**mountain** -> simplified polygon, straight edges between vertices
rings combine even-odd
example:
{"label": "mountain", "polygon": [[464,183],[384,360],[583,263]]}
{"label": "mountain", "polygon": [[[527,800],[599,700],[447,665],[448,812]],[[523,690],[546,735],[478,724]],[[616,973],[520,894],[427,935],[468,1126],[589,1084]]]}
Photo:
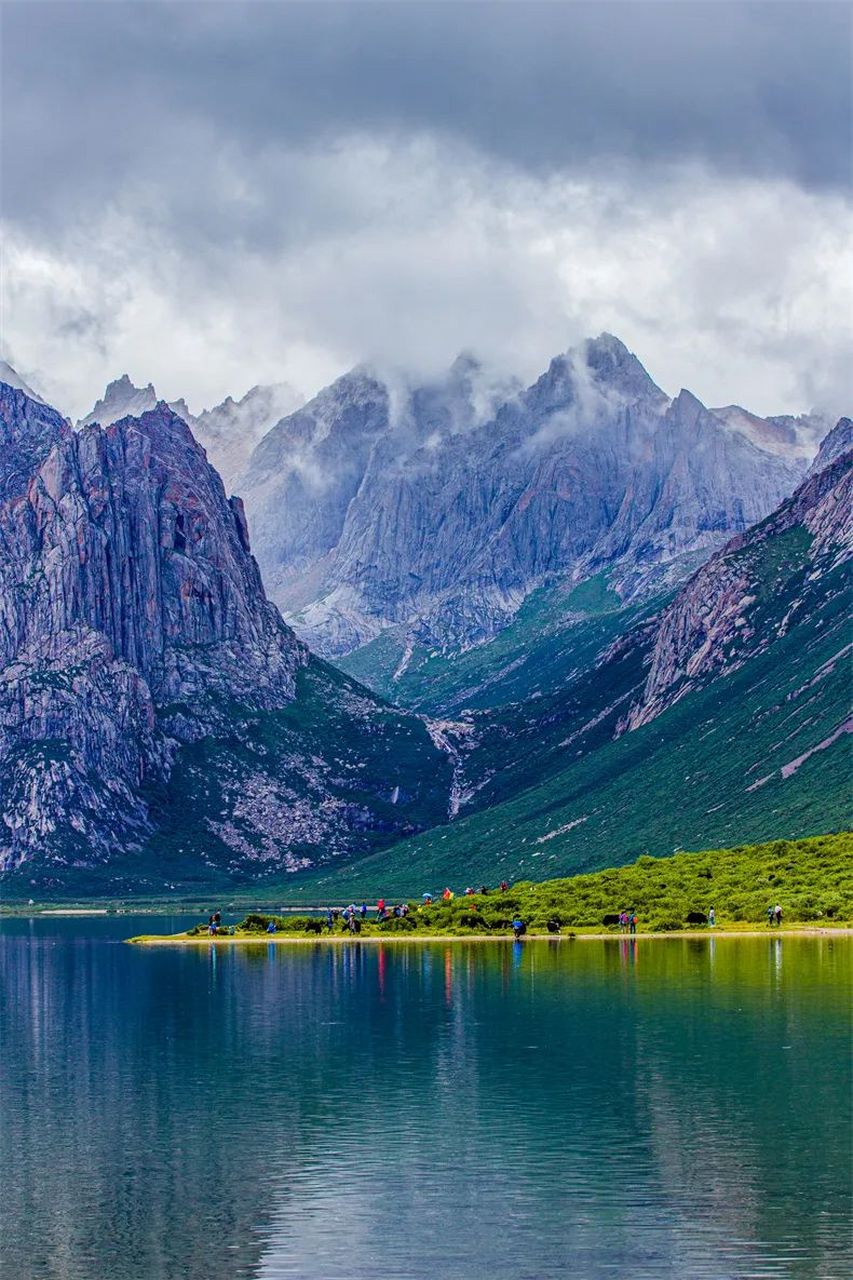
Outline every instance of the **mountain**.
{"label": "mountain", "polygon": [[853,448],[853,421],[848,417],[842,417],[821,442],[818,453],[810,469],[810,474],[817,474]]}
{"label": "mountain", "polygon": [[[97,401],[90,412],[78,421],[77,427],[82,428],[96,423],[105,427],[126,417],[134,417],[155,409],[159,401],[153,385],[149,383],[144,387],[137,387],[126,373],[108,384],[102,398]],[[177,401],[170,407],[186,421],[190,414],[184,401]]]}
{"label": "mountain", "polygon": [[0,358],[0,382],[25,393],[30,400],[44,404],[43,399],[33,391],[10,364],[4,360]]}
{"label": "mountain", "polygon": [[[170,402],[169,407],[188,424],[227,486],[231,487],[235,478],[244,467],[253,449],[269,429],[286,414],[292,413],[302,401],[300,395],[287,384],[254,387],[238,402],[229,396],[220,404],[197,415],[191,414],[185,400]],[[155,409],[160,401],[152,384],[137,388],[125,373],[107,386],[104,395],[87,415],[78,422],[78,428],[97,423],[104,428],[125,417],[135,417]]]}
{"label": "mountain", "polygon": [[252,878],[375,847],[446,816],[452,764],[422,719],[392,709],[308,653],[265,596],[239,498],[230,498],[184,421],[162,403],[136,417],[74,430],[59,414],[6,384],[0,384],[0,865],[18,885],[118,887]]}
{"label": "mountain", "polygon": [[571,586],[606,570],[610,590],[626,601],[670,589],[731,536],[767,514],[802,478],[808,459],[762,447],[707,409],[686,390],[671,401],[618,339],[606,334],[554,359],[545,373],[528,389],[501,379],[469,357],[457,361],[444,378],[422,386],[391,382],[366,369],[354,370],[271,430],[255,450],[240,481],[261,566],[271,594],[299,634],[323,653],[339,657],[391,630],[405,644],[461,650],[490,637],[507,624],[530,593],[563,577]]}
{"label": "mountain", "polygon": [[303,398],[290,384],[279,383],[274,385],[254,386],[240,399],[235,401],[230,395],[220,404],[187,419],[195,436],[203,445],[210,461],[228,487],[232,487],[237,477],[245,467],[253,450],[270,428],[283,417],[292,413],[301,405]]}
{"label": "mountain", "polygon": [[732,430],[740,434],[761,449],[779,456],[808,463],[813,459],[820,442],[830,428],[831,422],[821,414],[779,415],[763,418],[737,405],[713,408],[711,412]]}
{"label": "mountain", "polygon": [[810,477],[778,511],[733,541],[702,568],[660,617],[642,696],[627,716],[626,728],[632,729],[650,721],[690,692],[718,676],[738,669],[796,626],[812,627],[813,613],[823,596],[844,586],[840,580],[832,590],[827,585],[836,581],[835,571],[848,563],[853,550],[853,457],[849,448],[835,453],[831,445],[823,454],[830,464]]}
{"label": "mountain", "polygon": [[[409,892],[448,883],[543,877],[622,864],[645,852],[660,855],[682,848],[720,847],[748,840],[798,837],[850,826],[850,560],[853,549],[853,452],[847,449],[818,474],[810,476],[768,517],[731,541],[700,568],[659,612],[608,639],[605,612],[568,632],[578,658],[574,672],[554,683],[542,672],[543,693],[514,702],[495,697],[496,686],[516,680],[516,671],[503,672],[485,696],[489,705],[465,711],[457,701],[443,731],[454,751],[458,819],[333,873],[319,871],[297,882],[304,893]],[[424,687],[418,705],[435,714]],[[438,686],[440,699],[452,685],[447,674]]]}

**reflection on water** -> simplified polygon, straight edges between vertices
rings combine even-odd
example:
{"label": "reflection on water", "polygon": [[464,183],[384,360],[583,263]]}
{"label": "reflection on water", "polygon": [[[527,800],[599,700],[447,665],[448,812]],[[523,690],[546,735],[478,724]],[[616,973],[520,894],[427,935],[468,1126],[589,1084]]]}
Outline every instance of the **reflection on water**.
{"label": "reflection on water", "polygon": [[[359,944],[144,950],[113,941],[152,924],[125,919],[4,921],[0,929],[2,976],[2,1276],[21,1278],[277,1277],[461,1280],[579,1276],[839,1276],[849,1273],[851,942],[845,939],[533,941],[486,944]],[[184,922],[161,921],[164,933]]]}

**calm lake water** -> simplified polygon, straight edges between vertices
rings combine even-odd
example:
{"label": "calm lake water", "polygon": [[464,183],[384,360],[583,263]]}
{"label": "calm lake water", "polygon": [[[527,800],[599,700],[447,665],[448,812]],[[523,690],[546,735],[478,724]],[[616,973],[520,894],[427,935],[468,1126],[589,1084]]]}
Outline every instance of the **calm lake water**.
{"label": "calm lake water", "polygon": [[0,923],[2,1122],[0,1141],[0,1273],[5,1280],[51,1277],[79,1280],[387,1277],[396,1280],[547,1280],[551,1277],[841,1277],[851,1274],[851,941],[847,939],[672,940],[260,947],[253,949],[141,949],[120,943],[129,933],[186,927],[184,918],[7,919]]}

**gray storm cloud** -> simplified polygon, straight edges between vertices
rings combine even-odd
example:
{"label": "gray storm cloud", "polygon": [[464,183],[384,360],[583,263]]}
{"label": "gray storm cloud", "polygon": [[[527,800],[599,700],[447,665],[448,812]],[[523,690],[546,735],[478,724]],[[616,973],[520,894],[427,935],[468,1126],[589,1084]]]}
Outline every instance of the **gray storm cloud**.
{"label": "gray storm cloud", "polygon": [[522,378],[535,375],[555,352],[602,328],[620,334],[668,390],[687,383],[708,401],[742,399],[760,411],[847,405],[850,328],[850,8],[832,3],[314,4],[78,4],[2,5],[2,340],[5,352],[69,413],[85,412],[107,379],[125,371],[171,398],[186,395],[195,409],[261,381],[291,381],[308,393],[361,359],[431,375],[468,347]]}

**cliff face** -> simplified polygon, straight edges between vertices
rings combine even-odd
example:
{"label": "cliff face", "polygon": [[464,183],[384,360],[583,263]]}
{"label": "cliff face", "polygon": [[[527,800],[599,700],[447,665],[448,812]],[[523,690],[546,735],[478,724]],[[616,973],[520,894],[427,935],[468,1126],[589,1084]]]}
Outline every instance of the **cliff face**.
{"label": "cliff face", "polygon": [[[420,820],[404,803],[420,789],[409,776],[392,783],[394,764],[382,759],[379,776],[353,782],[342,767],[322,769],[322,727],[307,744],[289,721],[286,753],[276,751],[275,716],[291,708],[310,656],[265,597],[239,498],[229,498],[185,423],[165,405],[102,428],[94,424],[73,433],[57,414],[9,387],[0,387],[0,767],[0,865],[9,869],[34,856],[59,865],[89,865],[142,845],[155,829],[149,794],[153,787],[168,810],[167,790],[189,744],[225,743],[216,768],[267,788],[265,805],[246,810],[242,827],[222,836],[220,814],[205,812],[203,798],[186,821],[199,847],[215,832],[219,857],[250,864],[262,849],[264,866],[292,864],[295,843],[302,861],[323,853],[316,846],[334,834],[339,851],[347,851],[347,830],[410,828]],[[334,702],[348,723],[354,753],[386,713],[376,704],[344,687],[335,692],[321,667],[313,670],[314,698]],[[266,743],[248,764],[234,765],[233,741],[250,734],[251,717],[266,717]],[[405,797],[399,815],[378,819],[370,804],[395,786]],[[419,720],[401,717],[400,732],[419,736],[427,754],[428,733]],[[326,821],[317,821],[309,811],[326,803]],[[359,803],[347,810],[348,791],[357,790]]]}
{"label": "cliff face", "polygon": [[495,633],[531,591],[559,574],[578,580],[606,569],[613,586],[626,600],[675,583],[733,534],[772,510],[800,480],[807,462],[762,449],[683,391],[672,403],[618,339],[605,335],[556,359],[527,391],[496,379],[472,361],[458,361],[444,380],[425,387],[394,387],[363,371],[348,375],[272,430],[255,451],[241,483],[265,581],[297,631],[323,652],[344,654],[390,627],[401,627],[422,643],[448,649],[465,647]]}
{"label": "cliff face", "polygon": [[632,708],[622,727],[632,729],[649,722],[679,699],[715,677],[735,670],[802,621],[809,619],[817,595],[844,591],[845,581],[839,571],[853,555],[853,451],[839,451],[834,447],[845,435],[842,418],[822,456],[830,463],[807,479],[788,501],[761,523],[736,538],[702,567],[663,613],[657,629],[643,694]]}
{"label": "cliff face", "polygon": [[821,442],[818,452],[810,468],[810,475],[818,474],[836,460],[853,449],[853,421],[848,417],[842,417],[826,435]]}

